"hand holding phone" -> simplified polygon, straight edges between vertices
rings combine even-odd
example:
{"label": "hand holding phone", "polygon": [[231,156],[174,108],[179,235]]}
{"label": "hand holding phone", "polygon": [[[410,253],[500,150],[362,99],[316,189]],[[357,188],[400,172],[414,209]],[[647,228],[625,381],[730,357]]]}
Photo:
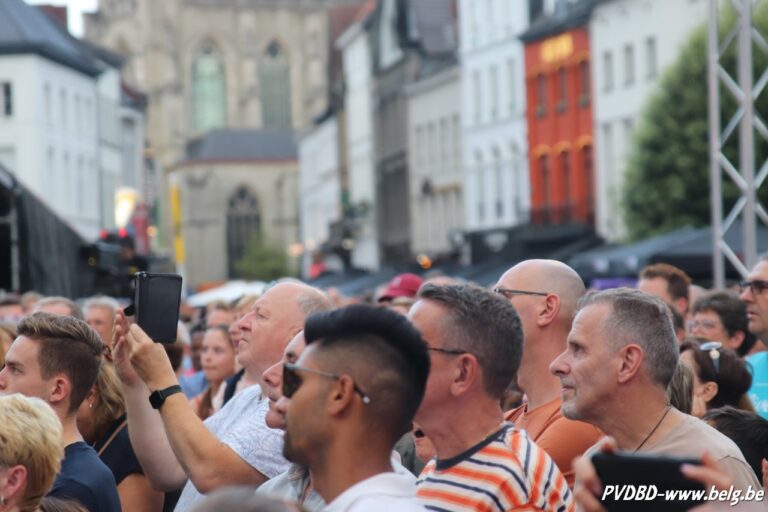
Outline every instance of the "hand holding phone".
{"label": "hand holding phone", "polygon": [[[688,479],[681,471],[683,464],[700,465],[701,460],[688,458],[667,457],[658,455],[597,452],[591,459],[603,488],[600,500],[607,511],[644,511],[651,510],[665,512],[683,511],[692,508],[703,501],[695,498],[695,491],[705,491],[704,485]],[[667,491],[680,491],[673,495]]]}
{"label": "hand holding phone", "polygon": [[[133,309],[136,322],[153,341],[161,343],[172,343],[176,341],[181,295],[182,277],[174,274],[157,274],[146,272],[137,272],[135,276],[135,293]],[[125,313],[130,315],[129,310]]]}

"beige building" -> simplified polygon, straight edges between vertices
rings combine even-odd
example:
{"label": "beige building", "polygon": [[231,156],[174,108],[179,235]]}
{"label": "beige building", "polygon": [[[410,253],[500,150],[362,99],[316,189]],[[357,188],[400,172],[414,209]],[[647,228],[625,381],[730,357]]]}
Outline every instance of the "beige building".
{"label": "beige building", "polygon": [[[291,158],[271,158],[268,147],[244,138],[264,135],[263,130],[293,138],[293,133],[305,129],[328,108],[329,85],[334,56],[331,49],[331,35],[341,16],[348,16],[362,0],[99,0],[99,10],[86,18],[85,37],[125,56],[125,81],[148,95],[146,134],[150,152],[163,175],[173,174],[178,210],[182,218],[173,218],[177,260],[191,287],[202,282],[237,277],[232,268],[233,259],[247,242],[243,233],[228,228],[229,202],[244,189],[258,206],[258,228],[263,236],[287,249],[296,241],[298,204],[295,144]],[[195,157],[195,146],[209,141],[213,133],[218,140],[231,139],[221,144],[222,152],[212,161]],[[241,147],[266,149],[265,155],[251,151],[241,160],[226,152]],[[172,215],[164,210],[161,232],[170,230]],[[160,197],[169,197],[166,191],[159,191]]]}
{"label": "beige building", "polygon": [[[266,244],[289,252],[291,246],[298,241],[297,196],[298,163],[296,142],[293,131],[239,130],[216,130],[189,146],[186,159],[169,171],[173,202],[178,201],[178,210],[174,216],[174,232],[179,234],[177,252],[179,269],[184,275],[187,287],[196,288],[202,284],[239,277],[235,265],[243,256],[249,240],[256,234],[260,234]],[[292,258],[291,264],[296,267],[296,259]]]}

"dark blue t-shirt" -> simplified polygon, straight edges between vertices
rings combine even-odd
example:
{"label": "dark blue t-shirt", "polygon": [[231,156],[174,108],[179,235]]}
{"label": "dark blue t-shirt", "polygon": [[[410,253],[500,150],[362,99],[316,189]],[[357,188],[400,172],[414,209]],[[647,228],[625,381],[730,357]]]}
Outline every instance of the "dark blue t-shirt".
{"label": "dark blue t-shirt", "polygon": [[104,464],[93,449],[84,442],[77,442],[66,446],[61,471],[57,476],[49,495],[54,497],[79,501],[89,512],[121,512],[121,508],[114,478],[111,471]]}

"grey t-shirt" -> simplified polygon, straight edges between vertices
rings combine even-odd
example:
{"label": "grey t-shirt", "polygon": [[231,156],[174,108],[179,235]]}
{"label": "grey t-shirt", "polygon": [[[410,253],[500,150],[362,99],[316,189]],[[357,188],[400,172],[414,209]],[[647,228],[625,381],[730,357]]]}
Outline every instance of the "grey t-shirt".
{"label": "grey t-shirt", "polygon": [[[264,421],[268,410],[268,400],[262,396],[260,387],[256,385],[247,388],[235,396],[219,411],[204,422],[209,431],[231,448],[246,462],[268,478],[273,478],[288,469],[289,464],[282,455],[283,441],[283,431],[269,428]],[[187,512],[204,497],[194,486],[192,482],[188,480],[175,509],[176,512]]]}

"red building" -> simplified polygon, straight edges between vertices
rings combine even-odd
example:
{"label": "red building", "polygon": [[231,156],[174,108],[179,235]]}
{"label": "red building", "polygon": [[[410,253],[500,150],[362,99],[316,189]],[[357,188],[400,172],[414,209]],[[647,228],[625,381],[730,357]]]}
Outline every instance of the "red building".
{"label": "red building", "polygon": [[524,44],[527,99],[528,147],[531,190],[531,221],[535,224],[594,224],[593,132],[588,23],[593,1],[583,1],[568,5],[567,10],[537,21],[521,38]]}

